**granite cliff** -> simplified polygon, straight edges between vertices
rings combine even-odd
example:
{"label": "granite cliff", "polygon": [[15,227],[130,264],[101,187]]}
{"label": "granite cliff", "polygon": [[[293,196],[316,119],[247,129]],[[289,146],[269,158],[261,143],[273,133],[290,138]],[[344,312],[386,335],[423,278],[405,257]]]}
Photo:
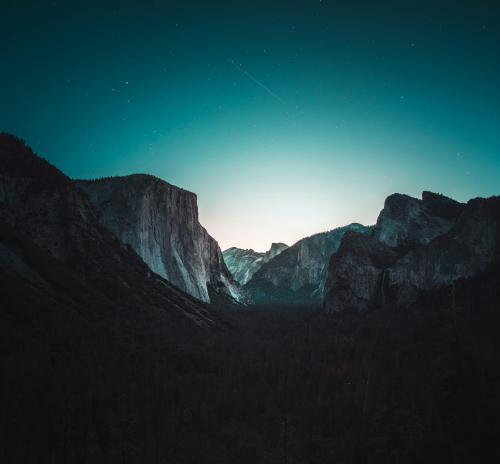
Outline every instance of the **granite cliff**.
{"label": "granite cliff", "polygon": [[231,247],[223,252],[224,260],[229,270],[234,277],[241,285],[245,285],[258,270],[267,262],[288,248],[288,245],[281,243],[272,243],[272,244],[269,250],[265,252],[257,252],[252,249],[243,249],[235,247]]}
{"label": "granite cliff", "polygon": [[346,234],[337,253],[331,258],[327,280],[324,304],[328,311],[362,310],[390,305],[401,307],[414,303],[422,293],[453,285],[459,280],[476,276],[500,260],[500,197],[476,198],[464,204],[430,192],[423,192],[421,200],[404,195],[395,194],[387,198],[372,233],[364,236],[354,233]]}
{"label": "granite cliff", "polygon": [[336,252],[345,233],[349,231],[356,231],[362,234],[367,233],[370,229],[362,225],[354,223],[349,225],[302,239],[263,265],[252,277],[245,287],[251,301],[256,304],[316,304],[322,301],[328,265],[331,255]]}
{"label": "granite cliff", "polygon": [[200,224],[198,218],[197,198],[195,194],[172,185],[154,176],[138,174],[128,176],[107,178],[90,181],[75,181],[76,185],[86,193],[99,213],[101,222],[123,242],[131,246],[153,271],[184,291],[203,301],[208,302],[222,295],[239,302],[244,300],[243,292],[240,286],[233,278],[227,268],[217,243]]}
{"label": "granite cliff", "polygon": [[[151,272],[139,256],[102,225],[94,208],[87,195],[77,188],[69,178],[56,168],[34,154],[19,138],[6,134],[0,134],[0,233],[0,274],[5,302],[15,301],[7,311],[15,311],[26,303],[25,311],[36,312],[45,304],[52,308],[68,308],[55,318],[68,319],[76,315],[91,324],[97,320],[105,321],[109,318],[117,323],[147,325],[146,320],[157,320],[158,327],[168,323],[171,318],[182,318],[193,321],[200,326],[211,326],[216,318],[206,306]],[[50,317],[51,311],[38,317]]]}

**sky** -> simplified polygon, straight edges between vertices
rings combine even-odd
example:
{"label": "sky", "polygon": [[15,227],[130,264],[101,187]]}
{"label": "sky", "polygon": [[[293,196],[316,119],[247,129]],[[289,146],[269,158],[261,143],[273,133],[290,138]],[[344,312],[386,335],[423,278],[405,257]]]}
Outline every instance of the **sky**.
{"label": "sky", "polygon": [[492,0],[450,1],[257,1],[67,1],[2,0],[0,22],[0,129],[20,136],[37,152],[74,179],[147,172],[197,194],[201,222],[224,249],[233,246],[266,251],[272,242],[293,243],[301,238],[353,222],[374,224],[386,196],[397,191],[419,197],[422,190],[433,190],[463,201],[473,197],[500,194],[500,2]]}

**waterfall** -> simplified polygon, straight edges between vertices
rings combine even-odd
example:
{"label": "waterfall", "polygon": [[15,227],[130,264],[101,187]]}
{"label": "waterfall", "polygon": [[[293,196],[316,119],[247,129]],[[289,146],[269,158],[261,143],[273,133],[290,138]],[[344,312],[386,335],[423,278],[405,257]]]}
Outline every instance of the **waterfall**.
{"label": "waterfall", "polygon": [[388,286],[388,281],[389,273],[390,273],[389,269],[385,269],[382,273],[381,282],[381,307],[384,308],[386,304],[386,290]]}

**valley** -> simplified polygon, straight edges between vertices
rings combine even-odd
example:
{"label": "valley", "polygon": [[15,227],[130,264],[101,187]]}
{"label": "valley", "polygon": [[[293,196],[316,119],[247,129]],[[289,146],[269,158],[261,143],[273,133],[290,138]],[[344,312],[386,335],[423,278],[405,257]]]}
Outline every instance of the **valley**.
{"label": "valley", "polygon": [[495,432],[500,425],[500,347],[497,332],[500,322],[500,219],[499,196],[462,203],[425,191],[420,199],[398,194],[388,197],[374,227],[355,223],[305,238],[290,246],[275,243],[266,254],[232,248],[224,252],[198,221],[196,196],[152,176],[140,175],[75,182],[35,153],[19,138],[3,133],[0,137],[0,281],[3,289],[0,316],[2,461],[7,462],[38,462],[218,463],[375,463],[466,462],[499,458]]}

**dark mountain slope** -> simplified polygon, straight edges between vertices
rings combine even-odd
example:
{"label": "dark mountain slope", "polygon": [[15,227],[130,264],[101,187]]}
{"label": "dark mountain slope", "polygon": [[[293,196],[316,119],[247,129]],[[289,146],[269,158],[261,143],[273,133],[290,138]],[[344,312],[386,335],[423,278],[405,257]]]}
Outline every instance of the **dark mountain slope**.
{"label": "dark mountain slope", "polygon": [[211,317],[205,306],[151,272],[135,252],[121,242],[99,222],[98,217],[89,199],[63,174],[44,160],[36,156],[19,139],[5,134],[0,136],[0,220],[26,242],[46,250],[65,265],[87,286],[104,293],[105,297],[114,303],[149,305],[171,312],[185,312],[188,317],[198,313],[200,325],[209,325]]}
{"label": "dark mountain slope", "polygon": [[0,396],[1,462],[111,462],[119,438],[114,431],[128,423],[145,422],[152,404],[142,398],[143,408],[128,414],[131,398],[155,396],[143,385],[176,346],[187,343],[199,330],[222,328],[226,324],[203,303],[186,294],[152,272],[130,247],[126,246],[100,224],[89,200],[64,174],[34,154],[17,138],[3,133],[0,137],[0,285],[1,289],[0,322],[0,355],[1,385]]}

